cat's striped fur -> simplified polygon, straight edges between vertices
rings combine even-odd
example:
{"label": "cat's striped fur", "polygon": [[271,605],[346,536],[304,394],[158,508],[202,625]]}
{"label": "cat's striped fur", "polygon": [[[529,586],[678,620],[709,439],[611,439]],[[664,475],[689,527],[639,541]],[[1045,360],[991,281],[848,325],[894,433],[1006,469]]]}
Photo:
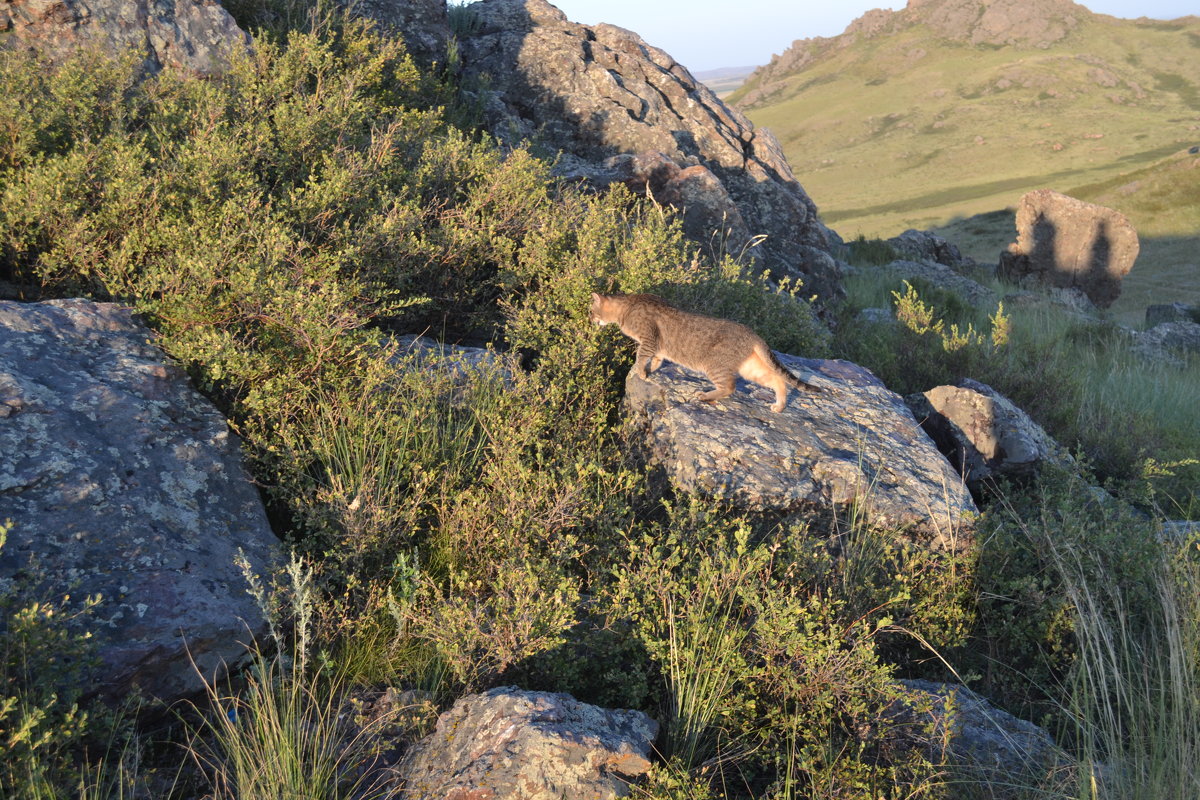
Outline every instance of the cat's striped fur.
{"label": "cat's striped fur", "polygon": [[733,394],[738,376],[775,390],[776,400],[770,410],[780,412],[786,406],[788,386],[811,392],[820,390],[795,376],[783,366],[761,337],[744,325],[733,321],[694,314],[674,308],[656,296],[647,294],[609,295],[593,293],[590,318],[596,325],[617,324],[623,333],[639,343],[634,369],[644,380],[666,359],[689,369],[703,372],[714,385],[716,389],[698,395],[698,399],[711,403]]}

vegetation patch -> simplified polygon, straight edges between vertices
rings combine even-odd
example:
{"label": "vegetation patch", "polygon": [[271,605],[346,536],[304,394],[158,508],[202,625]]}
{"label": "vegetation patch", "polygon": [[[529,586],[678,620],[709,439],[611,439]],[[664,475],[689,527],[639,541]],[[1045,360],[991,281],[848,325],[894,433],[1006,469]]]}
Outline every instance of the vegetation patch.
{"label": "vegetation patch", "polygon": [[[888,245],[863,238],[849,246],[860,270],[832,335],[805,301],[805,287],[771,282],[730,258],[713,259],[684,238],[674,214],[621,189],[598,195],[552,181],[548,164],[527,148],[503,149],[464,122],[472,116],[449,76],[421,74],[398,43],[357,22],[284,4],[240,7],[239,18],[273,20],[226,76],[135,81],[133,63],[83,56],[50,70],[19,53],[0,54],[8,100],[0,109],[0,277],[25,299],[79,295],[130,303],[155,327],[165,348],[230,417],[292,557],[275,591],[252,582],[274,631],[248,676],[211,692],[179,725],[145,732],[82,701],[64,658],[87,649],[56,626],[54,617],[87,610],[57,597],[30,599],[36,582],[2,587],[6,622],[0,630],[0,738],[8,745],[0,791],[7,796],[369,797],[378,731],[354,715],[356,693],[393,688],[424,698],[407,722],[381,721],[401,746],[428,731],[432,709],[466,693],[510,682],[646,711],[663,723],[659,762],[642,792],[649,797],[959,797],[947,780],[946,721],[898,726],[899,677],[965,680],[1018,712],[1053,725],[1073,758],[1068,790],[1055,775],[1028,791],[1085,797],[1102,764],[1129,765],[1119,778],[1135,789],[1194,785],[1195,702],[1194,547],[1168,547],[1155,534],[1156,517],[1196,513],[1185,499],[1196,484],[1193,375],[1169,376],[1147,404],[1146,373],[1125,360],[1113,329],[970,306],[925,284],[892,285],[869,268],[895,257]],[[632,353],[620,333],[588,324],[588,296],[595,291],[657,292],[682,306],[743,321],[782,351],[848,357],[871,368],[896,392],[916,392],[969,375],[997,387],[1085,457],[1087,471],[994,490],[984,506],[977,551],[954,556],[928,552],[846,513],[779,518],[677,495],[639,465],[620,404]],[[414,358],[393,338],[398,332],[488,343],[492,365],[469,369],[446,355]],[[856,307],[895,306],[899,326],[854,321]],[[1099,503],[1085,478],[1104,483],[1121,498]]]}

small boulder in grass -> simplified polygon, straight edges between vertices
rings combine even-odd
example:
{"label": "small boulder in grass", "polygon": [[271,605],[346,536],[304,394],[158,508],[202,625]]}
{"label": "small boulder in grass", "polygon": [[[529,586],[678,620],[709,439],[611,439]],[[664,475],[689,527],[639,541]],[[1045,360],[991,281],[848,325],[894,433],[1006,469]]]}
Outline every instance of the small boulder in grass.
{"label": "small boulder in grass", "polygon": [[581,702],[567,694],[525,691],[512,687],[501,687],[460,699],[439,718],[434,733],[417,743],[396,769],[395,782],[400,792],[394,796],[414,800],[499,800],[503,798],[526,800],[559,800],[563,798],[592,798],[606,800],[629,795],[631,782],[650,768],[651,745],[658,731],[658,723],[639,711],[607,709]]}
{"label": "small boulder in grass", "polygon": [[971,379],[966,379],[955,385],[939,386],[906,399],[922,426],[967,482],[972,485],[998,475],[1017,476],[1032,474],[1045,461],[1070,467],[1075,464],[1069,453],[1022,410],[990,386]]}
{"label": "small boulder in grass", "polygon": [[1048,775],[1072,762],[1043,728],[995,707],[984,698],[962,685],[919,680],[901,680],[900,684],[910,693],[909,699],[895,704],[892,718],[898,727],[932,725],[941,734],[934,740],[941,745],[935,752],[930,741],[929,757],[936,761],[947,760],[981,788],[982,795],[997,800],[1018,800]]}

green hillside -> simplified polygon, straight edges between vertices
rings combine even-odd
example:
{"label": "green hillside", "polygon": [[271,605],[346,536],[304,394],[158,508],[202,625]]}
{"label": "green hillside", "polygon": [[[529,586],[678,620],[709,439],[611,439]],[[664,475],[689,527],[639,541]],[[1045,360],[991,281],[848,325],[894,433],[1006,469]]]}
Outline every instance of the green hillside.
{"label": "green hillside", "polygon": [[[1153,164],[1200,139],[1200,16],[1171,21],[1125,20],[1094,14],[1075,4],[1048,2],[1024,5],[1027,44],[1010,31],[992,34],[986,16],[955,28],[943,18],[961,5],[930,0],[899,12],[873,11],[837,38],[802,41],[752,77],[729,100],[777,135],[798,177],[821,208],[823,218],[843,235],[891,236],[906,228],[939,226],[950,220],[1013,206],[1024,192],[1045,186],[1061,190],[1105,184],[1130,171]],[[1200,230],[1200,212],[1192,198],[1192,211],[1176,213],[1174,235]],[[1001,13],[1003,1],[982,5]],[[1038,41],[1040,23],[1051,41]]]}

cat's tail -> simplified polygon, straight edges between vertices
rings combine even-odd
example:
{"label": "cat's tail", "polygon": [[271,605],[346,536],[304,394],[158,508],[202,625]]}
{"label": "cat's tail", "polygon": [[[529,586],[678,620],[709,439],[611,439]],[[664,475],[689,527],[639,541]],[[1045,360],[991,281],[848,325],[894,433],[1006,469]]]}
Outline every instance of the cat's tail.
{"label": "cat's tail", "polygon": [[824,391],[821,387],[809,382],[793,373],[787,366],[785,366],[770,348],[764,344],[758,354],[781,372],[790,385],[802,391],[811,392],[820,392]]}

